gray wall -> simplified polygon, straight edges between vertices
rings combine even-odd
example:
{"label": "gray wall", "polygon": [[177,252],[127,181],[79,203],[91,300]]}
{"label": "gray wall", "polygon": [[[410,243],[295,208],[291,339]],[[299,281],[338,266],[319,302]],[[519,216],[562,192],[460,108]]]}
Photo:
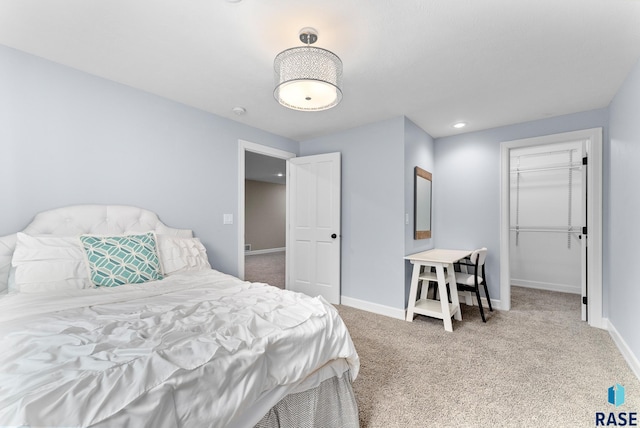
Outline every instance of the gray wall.
{"label": "gray wall", "polygon": [[[499,263],[500,237],[500,142],[597,127],[604,127],[603,140],[607,141],[608,109],[601,109],[580,113],[443,138],[435,139],[434,204],[434,230],[433,235],[436,247],[451,248],[478,248],[486,246],[488,250],[486,265],[489,290],[492,299],[500,299],[500,267]],[[609,173],[605,157],[604,177]]]}
{"label": "gray wall", "polygon": [[173,227],[193,229],[207,247],[212,266],[229,274],[237,274],[238,240],[237,224],[222,225],[223,213],[232,213],[237,220],[238,194],[238,138],[296,153],[299,143],[266,132],[44,60],[0,45],[0,201],[0,236],[22,230],[37,212],[63,206],[91,203],[136,205],[157,212],[163,221]]}
{"label": "gray wall", "polygon": [[301,156],[341,151],[342,161],[342,248],[342,263],[341,267],[342,295],[353,298],[397,308],[404,308],[404,197],[405,176],[404,171],[404,117],[392,119],[300,143]]}
{"label": "gray wall", "polygon": [[245,244],[251,244],[251,251],[279,248],[284,248],[286,244],[286,185],[251,180],[245,180]]}
{"label": "gray wall", "polygon": [[623,338],[636,357],[640,360],[640,335],[637,330],[640,323],[640,312],[638,306],[640,299],[640,285],[635,276],[628,273],[638,261],[640,234],[640,230],[635,224],[640,218],[640,194],[637,189],[640,178],[640,123],[638,119],[640,110],[640,62],[637,63],[610,105],[610,185],[604,189],[604,193],[609,195],[608,211],[611,215],[611,221],[605,224],[604,234],[609,251],[605,251],[605,263],[609,268],[605,281],[608,285],[609,304],[608,309],[608,317],[610,322]]}
{"label": "gray wall", "polygon": [[[402,259],[405,255],[432,248],[432,239],[415,241],[413,237],[413,175],[415,165],[432,172],[434,165],[433,138],[405,117],[399,117],[300,143],[301,156],[332,152],[342,152],[342,295],[352,298],[404,310],[409,289],[410,265]],[[405,214],[409,214],[409,224],[405,224]]]}
{"label": "gray wall", "polygon": [[[433,173],[435,165],[434,160],[434,141],[432,137],[408,119],[405,118],[405,143],[404,147],[405,151],[404,156],[405,164],[404,168],[405,192],[405,212],[409,217],[409,223],[405,225],[405,256],[418,252],[434,248],[433,241],[433,230],[431,239],[414,240],[414,168],[417,166],[430,172]],[[409,261],[405,261],[405,299],[403,308],[406,307],[408,300],[411,276],[413,266]],[[438,176],[432,176],[432,182],[438,180]]]}

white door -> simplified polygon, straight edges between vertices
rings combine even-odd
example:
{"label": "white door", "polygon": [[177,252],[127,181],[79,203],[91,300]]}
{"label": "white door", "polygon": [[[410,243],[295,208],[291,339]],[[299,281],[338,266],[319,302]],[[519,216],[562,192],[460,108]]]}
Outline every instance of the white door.
{"label": "white door", "polygon": [[[581,266],[582,270],[581,283],[581,321],[588,321],[588,268],[587,262],[588,260],[588,234],[584,233],[580,234],[581,244]],[[588,190],[588,158],[587,147],[588,141],[584,141],[582,144],[582,157],[583,161],[582,172],[582,197],[583,231],[590,232],[587,230],[588,218],[587,196]]]}
{"label": "white door", "polygon": [[320,295],[333,304],[340,304],[340,264],[341,230],[340,226],[341,176],[341,161],[340,152],[294,158],[287,160],[289,192],[289,229],[287,251],[287,268],[288,288],[314,297]]}

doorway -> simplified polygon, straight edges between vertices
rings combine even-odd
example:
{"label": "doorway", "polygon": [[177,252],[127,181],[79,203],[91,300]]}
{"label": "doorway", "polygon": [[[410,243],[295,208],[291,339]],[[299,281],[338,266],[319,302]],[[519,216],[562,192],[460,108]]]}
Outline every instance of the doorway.
{"label": "doorway", "polygon": [[[506,142],[501,143],[501,231],[500,262],[501,300],[502,308],[508,310],[511,306],[512,271],[518,271],[517,260],[512,258],[512,246],[517,239],[525,240],[524,234],[556,234],[556,240],[562,233],[564,245],[574,248],[572,257],[576,257],[576,247],[581,248],[579,271],[583,313],[583,317],[591,326],[604,328],[602,312],[602,128],[592,129]],[[580,198],[565,201],[565,226],[540,224],[522,224],[517,211],[518,201],[512,201],[512,197],[517,197],[517,193],[513,193],[513,175],[517,173],[517,165],[512,165],[514,154],[532,154],[531,158],[536,157],[535,153],[551,152],[556,148],[563,150],[573,143],[584,151],[587,165],[583,168],[580,161],[580,170],[589,172],[581,176],[586,190],[584,205],[585,219],[576,219],[572,212],[577,210],[576,205],[584,201]],[[572,164],[576,162],[570,158],[572,152],[565,152]],[[573,277],[573,286],[578,287]],[[530,164],[530,170],[536,169]],[[524,227],[530,228],[525,232]]]}
{"label": "doorway", "polygon": [[286,160],[246,151],[245,159],[245,281],[266,283],[284,289],[285,287],[286,259],[286,186],[287,182],[286,169]]}
{"label": "doorway", "polygon": [[[586,258],[582,256],[586,249],[581,231],[586,223],[586,190],[585,179],[588,165],[582,165],[586,155],[586,140],[516,148],[510,149],[510,249],[511,285],[573,294],[581,297],[586,297]],[[586,309],[582,313],[582,320],[586,320]]]}
{"label": "doorway", "polygon": [[[288,186],[286,180],[286,160],[295,157],[295,154],[266,146],[240,140],[239,145],[238,181],[239,185],[238,196],[238,277],[245,280],[245,254],[248,250],[252,254],[257,255],[264,254],[266,258],[284,260],[286,253],[286,219],[284,230],[285,235],[282,247],[273,247],[275,242],[279,242],[277,236],[279,232],[272,234],[273,230],[267,230],[262,233],[253,233],[252,238],[255,242],[248,242],[246,238],[247,227],[246,200],[247,194],[259,194],[263,192],[272,193],[277,200],[281,191],[268,183],[284,185],[285,194],[283,210],[286,214],[288,207]],[[268,282],[269,278],[257,278],[247,278],[255,281]],[[251,188],[247,191],[247,178],[253,182],[249,184]],[[285,282],[281,284],[272,284],[286,288],[286,277]],[[275,208],[269,216],[277,215]],[[247,165],[251,166],[252,171],[247,171]],[[281,258],[277,253],[284,250]],[[279,276],[280,272],[273,272]],[[283,164],[285,169],[281,170]],[[282,178],[277,176],[283,174]]]}

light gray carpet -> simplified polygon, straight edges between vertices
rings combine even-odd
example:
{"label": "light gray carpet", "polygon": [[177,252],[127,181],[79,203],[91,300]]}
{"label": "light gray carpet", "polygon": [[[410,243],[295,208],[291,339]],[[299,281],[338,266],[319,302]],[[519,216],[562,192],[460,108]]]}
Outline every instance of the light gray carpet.
{"label": "light gray carpet", "polygon": [[[579,296],[568,294],[512,287],[512,311],[489,313],[487,323],[482,323],[477,307],[463,306],[463,322],[454,321],[454,333],[444,332],[442,321],[420,316],[412,323],[382,316],[344,306],[337,307],[350,331],[361,360],[361,371],[353,386],[359,404],[361,427],[594,427],[596,412],[640,412],[640,381],[636,378],[606,331],[590,327],[580,320]],[[626,387],[626,403],[617,409],[607,402],[607,389],[617,382]]]}
{"label": "light gray carpet", "polygon": [[285,287],[285,251],[278,252],[245,256],[245,280],[252,282],[262,282],[284,289]]}

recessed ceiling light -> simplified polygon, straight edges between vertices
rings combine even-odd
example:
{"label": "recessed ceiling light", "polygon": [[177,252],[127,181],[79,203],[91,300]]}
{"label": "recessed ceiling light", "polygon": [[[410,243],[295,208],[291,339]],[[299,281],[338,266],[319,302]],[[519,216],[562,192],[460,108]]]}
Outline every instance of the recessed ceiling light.
{"label": "recessed ceiling light", "polygon": [[457,129],[459,129],[463,128],[467,126],[467,123],[465,122],[458,122],[454,124],[453,123],[453,127]]}
{"label": "recessed ceiling light", "polygon": [[285,176],[284,175],[283,173],[277,173],[276,176],[281,177]]}

